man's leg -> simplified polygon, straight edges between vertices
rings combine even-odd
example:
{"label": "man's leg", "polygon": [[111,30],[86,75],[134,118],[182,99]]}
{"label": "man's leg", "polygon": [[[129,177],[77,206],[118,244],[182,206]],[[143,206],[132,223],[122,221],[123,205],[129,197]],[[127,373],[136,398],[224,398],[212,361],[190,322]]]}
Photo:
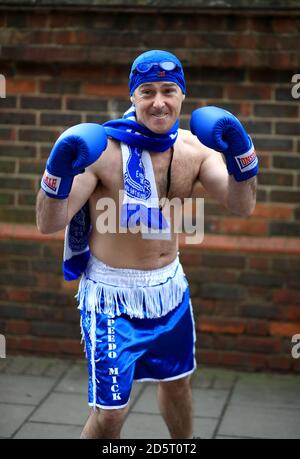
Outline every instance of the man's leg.
{"label": "man's leg", "polygon": [[128,411],[128,406],[121,409],[105,410],[96,408],[96,410],[91,409],[89,417],[85,425],[81,434],[81,439],[115,439],[120,438],[120,434],[126,415]]}
{"label": "man's leg", "polygon": [[172,381],[159,382],[157,392],[158,401],[161,413],[167,425],[172,439],[187,439],[193,437],[193,427],[192,418],[193,414],[192,395],[192,391],[190,381],[190,376]]}

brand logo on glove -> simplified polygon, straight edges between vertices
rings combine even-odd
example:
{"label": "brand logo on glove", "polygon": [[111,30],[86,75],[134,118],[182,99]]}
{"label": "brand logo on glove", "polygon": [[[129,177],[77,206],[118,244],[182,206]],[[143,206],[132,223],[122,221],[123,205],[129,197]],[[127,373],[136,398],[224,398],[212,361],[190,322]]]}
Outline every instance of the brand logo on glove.
{"label": "brand logo on glove", "polygon": [[42,183],[43,189],[49,193],[57,195],[59,187],[61,180],[61,178],[59,177],[54,176],[48,172],[47,173],[47,169],[44,173],[42,180]]}
{"label": "brand logo on glove", "polygon": [[255,167],[256,167],[258,161],[257,158],[256,153],[254,149],[251,150],[241,155],[235,157],[236,160],[241,171],[241,172],[245,172],[250,170]]}
{"label": "brand logo on glove", "polygon": [[57,178],[51,178],[46,175],[45,174],[43,178],[45,183],[45,184],[54,191],[56,192],[57,188]]}

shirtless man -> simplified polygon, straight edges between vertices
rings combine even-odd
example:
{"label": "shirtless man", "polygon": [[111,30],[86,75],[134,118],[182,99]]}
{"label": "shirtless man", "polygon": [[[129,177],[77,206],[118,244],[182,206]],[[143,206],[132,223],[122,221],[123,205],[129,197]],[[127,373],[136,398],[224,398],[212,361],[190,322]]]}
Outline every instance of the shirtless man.
{"label": "shirtless man", "polygon": [[[120,210],[119,191],[124,189],[124,147],[106,126],[90,125],[91,132],[78,124],[67,138],[69,144],[61,149],[60,138],[52,151],[37,199],[37,226],[42,233],[53,233],[66,227],[88,200],[91,220],[91,231],[89,239],[90,257],[79,288],[79,293],[82,327],[85,340],[89,371],[89,405],[93,407],[82,433],[81,438],[118,438],[128,409],[128,401],[133,380],[157,380],[157,393],[160,410],[172,438],[192,438],[192,397],[190,378],[195,368],[195,333],[187,282],[178,258],[178,236],[172,227],[170,239],[144,239],[139,232],[102,233],[97,230],[96,221],[100,213],[97,204],[101,198],[112,198],[117,205],[118,218]],[[166,132],[172,140],[168,149],[148,151],[153,166],[158,198],[190,198],[194,185],[199,181],[207,192],[233,213],[248,217],[255,209],[256,195],[257,158],[251,140],[238,120],[228,112],[216,107],[207,107],[194,111],[191,120],[191,131],[176,128],[186,90],[181,63],[172,53],[156,50],[141,54],[132,65],[129,86],[137,124],[148,129],[159,143]],[[75,143],[74,136],[81,141]]]}

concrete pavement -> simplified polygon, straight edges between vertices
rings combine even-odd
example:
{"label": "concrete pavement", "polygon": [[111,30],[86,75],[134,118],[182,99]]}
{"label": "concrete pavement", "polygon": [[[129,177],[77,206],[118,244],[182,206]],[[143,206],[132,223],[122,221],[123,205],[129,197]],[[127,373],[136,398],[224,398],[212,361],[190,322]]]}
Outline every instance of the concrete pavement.
{"label": "concrete pavement", "polygon": [[[246,373],[214,368],[199,368],[193,377],[194,427],[194,436],[207,439],[268,438],[300,439],[300,375],[265,374],[259,373]],[[87,385],[87,373],[85,361],[66,360],[49,358],[15,356],[0,360],[0,438],[28,439],[69,438],[78,438],[88,413],[86,389]],[[159,413],[155,393],[155,383],[135,383],[132,394],[129,413],[122,431],[122,439],[169,439],[168,431]]]}

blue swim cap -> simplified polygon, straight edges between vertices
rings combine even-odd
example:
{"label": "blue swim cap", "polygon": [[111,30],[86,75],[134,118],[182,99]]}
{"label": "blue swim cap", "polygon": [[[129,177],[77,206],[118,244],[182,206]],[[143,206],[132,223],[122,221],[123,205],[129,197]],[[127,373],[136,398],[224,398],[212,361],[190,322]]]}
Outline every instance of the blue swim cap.
{"label": "blue swim cap", "polygon": [[176,83],[181,89],[184,95],[186,91],[186,87],[182,65],[178,58],[173,54],[169,52],[161,50],[152,50],[143,53],[136,58],[132,65],[129,80],[130,97],[136,88],[142,84],[150,82],[170,81]]}

